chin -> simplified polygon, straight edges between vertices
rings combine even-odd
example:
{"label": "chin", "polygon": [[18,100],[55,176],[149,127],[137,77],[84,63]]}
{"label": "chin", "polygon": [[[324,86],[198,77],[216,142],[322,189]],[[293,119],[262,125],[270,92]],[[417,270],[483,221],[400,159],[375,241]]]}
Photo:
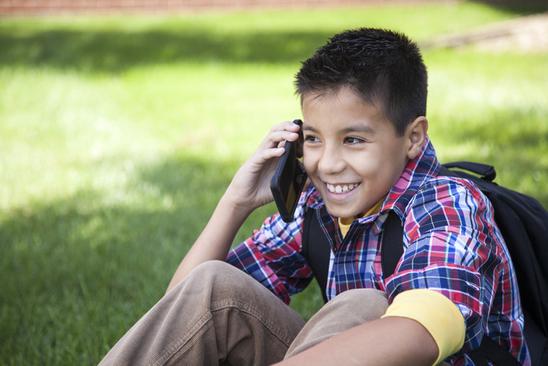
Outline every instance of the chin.
{"label": "chin", "polygon": [[326,203],[326,208],[328,212],[331,216],[343,218],[359,216],[359,210],[341,207],[332,207],[331,205],[327,204]]}

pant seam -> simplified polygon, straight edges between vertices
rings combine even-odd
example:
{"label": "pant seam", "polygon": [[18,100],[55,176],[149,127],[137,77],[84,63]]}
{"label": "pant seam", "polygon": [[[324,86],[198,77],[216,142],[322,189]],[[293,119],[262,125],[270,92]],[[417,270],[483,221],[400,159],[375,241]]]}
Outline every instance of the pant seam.
{"label": "pant seam", "polygon": [[163,353],[158,355],[159,358],[149,364],[153,366],[158,366],[164,364],[174,355],[190,341],[200,330],[212,317],[211,313],[207,312],[199,318],[197,322],[194,326],[190,328],[189,332],[170,344]]}
{"label": "pant seam", "polygon": [[261,312],[256,310],[256,308],[252,307],[248,303],[232,300],[228,301],[217,302],[212,304],[211,312],[213,313],[227,308],[233,308],[241,312],[249,315],[257,320],[276,338],[282,343],[287,346],[291,345],[292,340],[287,341],[283,338],[288,338],[286,333],[286,337],[282,337],[281,333],[285,333],[280,328],[275,326],[273,322],[268,321],[261,316]]}

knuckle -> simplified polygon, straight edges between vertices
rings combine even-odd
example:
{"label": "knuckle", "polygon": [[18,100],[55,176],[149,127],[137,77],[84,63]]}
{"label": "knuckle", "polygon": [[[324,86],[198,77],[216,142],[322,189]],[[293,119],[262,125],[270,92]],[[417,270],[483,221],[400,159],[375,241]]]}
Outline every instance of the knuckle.
{"label": "knuckle", "polygon": [[286,121],[283,122],[278,124],[274,125],[271,130],[274,131],[282,131],[286,129],[290,124],[292,122]]}
{"label": "knuckle", "polygon": [[283,124],[277,124],[275,125],[271,128],[272,133],[273,132],[278,131],[283,128]]}

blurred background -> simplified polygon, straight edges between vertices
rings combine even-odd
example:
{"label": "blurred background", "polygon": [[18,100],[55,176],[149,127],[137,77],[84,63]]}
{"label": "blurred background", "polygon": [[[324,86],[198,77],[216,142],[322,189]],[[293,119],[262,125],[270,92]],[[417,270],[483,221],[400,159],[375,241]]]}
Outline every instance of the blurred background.
{"label": "blurred background", "polygon": [[[548,9],[545,1],[458,1],[168,0],[0,0],[0,299],[0,365],[95,365],[122,334],[161,297],[178,263],[198,235],[238,166],[250,155],[272,125],[301,116],[292,81],[302,61],[336,32],[355,27],[381,27],[403,31],[420,43],[429,73],[429,104],[430,135],[443,162],[465,159],[496,165],[499,183],[533,196],[548,207]],[[307,318],[322,304],[316,285],[294,298],[292,305]],[[238,233],[237,242],[247,237],[275,207],[270,204],[254,213]]]}

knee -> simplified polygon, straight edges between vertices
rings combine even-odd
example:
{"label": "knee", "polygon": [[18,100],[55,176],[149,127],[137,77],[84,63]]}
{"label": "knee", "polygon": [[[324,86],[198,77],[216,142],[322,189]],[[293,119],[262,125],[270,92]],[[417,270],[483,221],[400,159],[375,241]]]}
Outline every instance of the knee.
{"label": "knee", "polygon": [[338,295],[326,304],[326,307],[349,310],[352,309],[363,315],[365,320],[370,320],[378,318],[384,314],[388,306],[388,301],[384,292],[374,289],[356,289],[348,290]]}
{"label": "knee", "polygon": [[239,269],[223,261],[217,260],[211,260],[203,263],[197,266],[191,271],[189,275],[189,279],[197,280],[203,283],[211,283],[217,280],[221,279],[225,279],[230,280],[239,274],[238,272],[242,272]]}
{"label": "knee", "polygon": [[247,281],[252,280],[252,278],[237,268],[223,261],[215,260],[210,260],[199,265],[191,271],[187,279],[187,281],[198,285],[200,288],[213,290],[215,293],[224,292],[231,292],[245,285]]}
{"label": "knee", "polygon": [[238,271],[237,268],[223,261],[219,260],[210,260],[200,264],[194,268],[191,272],[193,274],[198,274],[202,276],[214,276],[222,273],[234,271]]}
{"label": "knee", "polygon": [[377,301],[387,303],[386,294],[382,291],[376,289],[368,288],[359,288],[345,291],[339,294],[333,299],[329,302],[341,301],[350,302],[357,301],[355,302],[373,301]]}

